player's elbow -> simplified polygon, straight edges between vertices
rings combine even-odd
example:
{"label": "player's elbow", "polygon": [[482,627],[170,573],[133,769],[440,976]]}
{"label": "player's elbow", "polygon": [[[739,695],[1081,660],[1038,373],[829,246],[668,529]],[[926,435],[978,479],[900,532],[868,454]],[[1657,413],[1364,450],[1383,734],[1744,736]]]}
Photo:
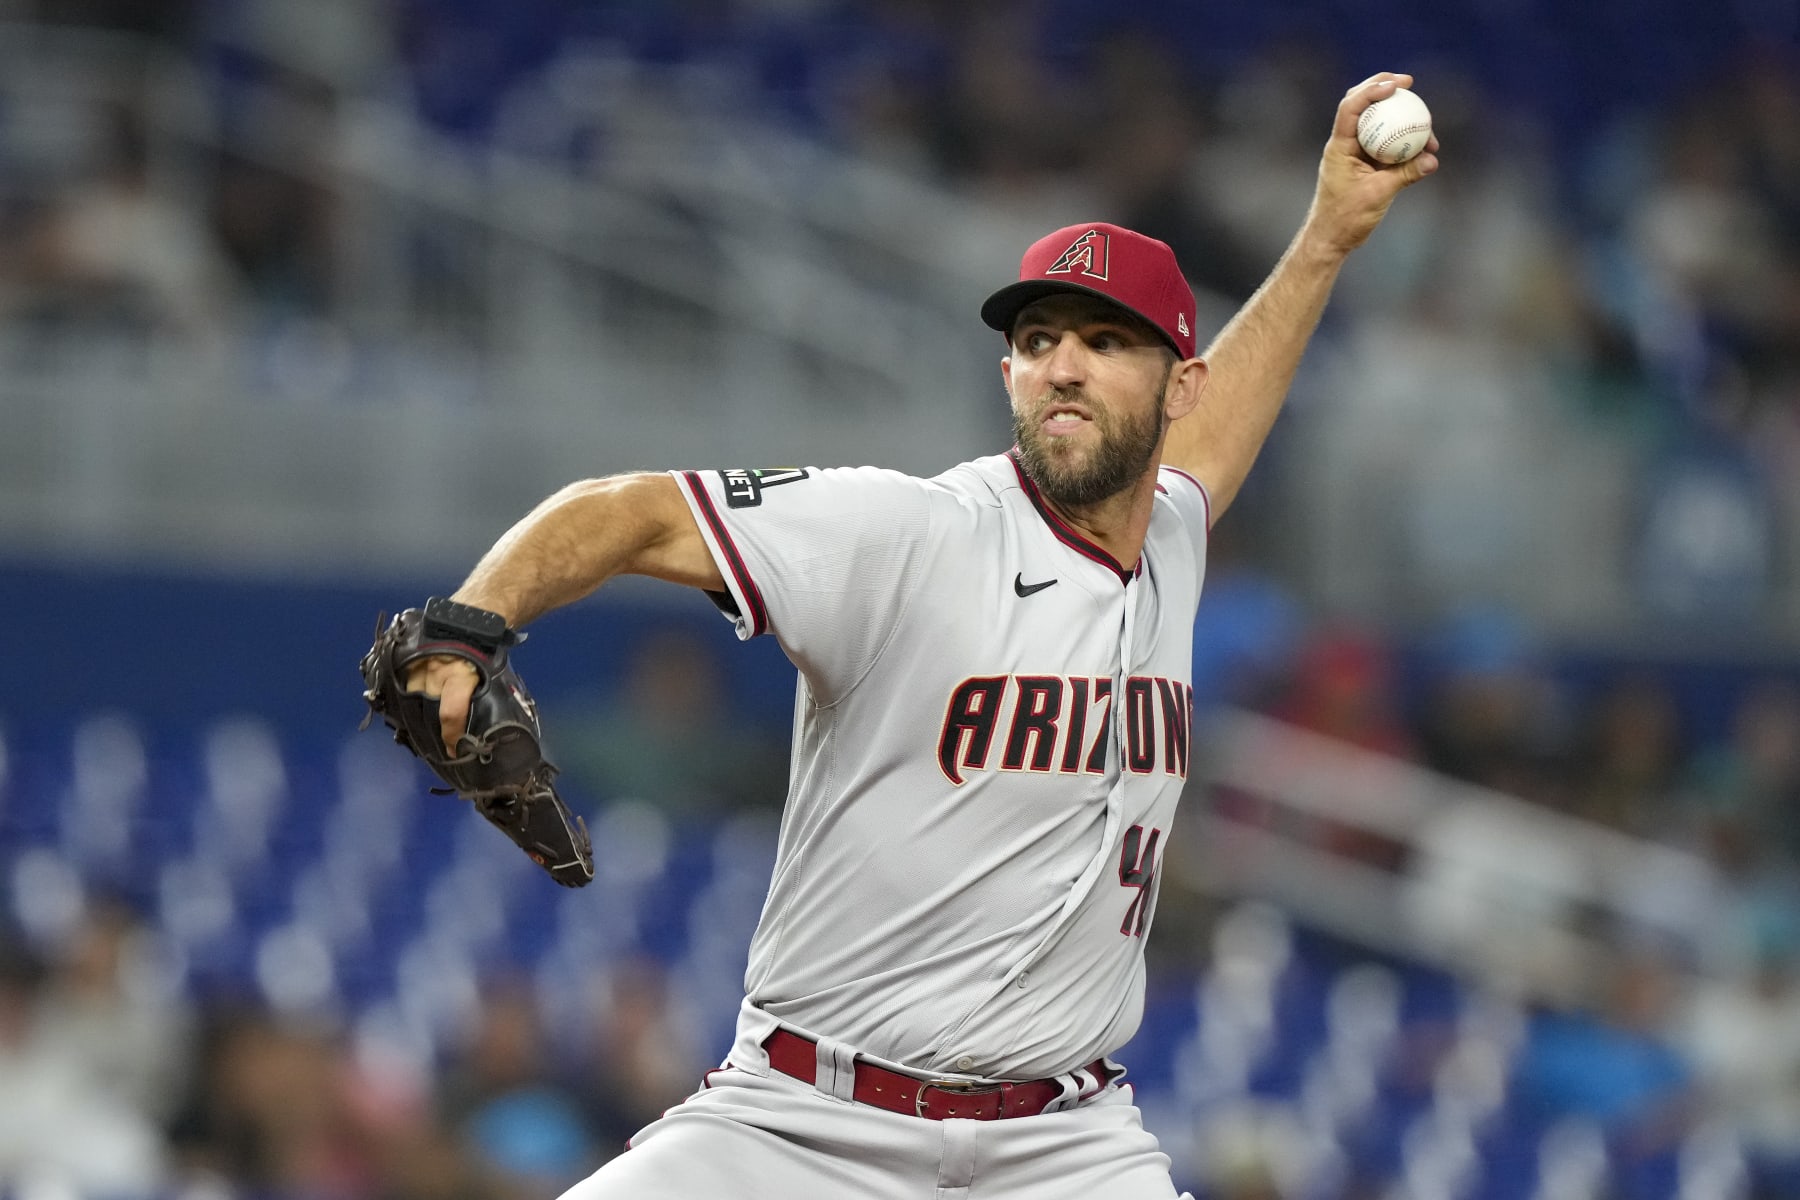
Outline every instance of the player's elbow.
{"label": "player's elbow", "polygon": [[572,503],[585,507],[595,536],[616,548],[617,555],[609,573],[643,575],[714,591],[723,590],[723,582],[685,496],[683,483],[670,473],[639,472],[581,481],[565,489]]}
{"label": "player's elbow", "polygon": [[617,530],[638,529],[644,538],[653,538],[660,530],[665,515],[682,504],[674,481],[664,473],[634,472],[579,480],[566,485],[548,498],[541,507],[576,519],[580,524]]}

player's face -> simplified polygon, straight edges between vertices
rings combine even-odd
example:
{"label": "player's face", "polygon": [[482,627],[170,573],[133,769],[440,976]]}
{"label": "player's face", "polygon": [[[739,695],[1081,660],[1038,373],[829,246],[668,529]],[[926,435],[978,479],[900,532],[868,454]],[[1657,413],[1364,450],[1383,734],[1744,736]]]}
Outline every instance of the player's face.
{"label": "player's face", "polygon": [[1025,471],[1051,500],[1068,507],[1088,507],[1132,487],[1148,470],[1166,426],[1163,401],[1173,356],[1161,339],[1129,315],[1104,301],[1075,295],[1049,297],[1026,308],[1013,328],[1008,383],[1012,394],[1015,436]]}

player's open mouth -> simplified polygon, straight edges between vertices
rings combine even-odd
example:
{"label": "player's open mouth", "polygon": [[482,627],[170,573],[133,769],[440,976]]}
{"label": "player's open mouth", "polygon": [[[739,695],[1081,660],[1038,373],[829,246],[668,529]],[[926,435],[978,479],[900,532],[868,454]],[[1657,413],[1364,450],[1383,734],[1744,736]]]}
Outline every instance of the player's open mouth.
{"label": "player's open mouth", "polygon": [[1052,436],[1065,435],[1073,432],[1090,423],[1092,418],[1083,410],[1058,405],[1048,410],[1042,419],[1041,426],[1044,433]]}

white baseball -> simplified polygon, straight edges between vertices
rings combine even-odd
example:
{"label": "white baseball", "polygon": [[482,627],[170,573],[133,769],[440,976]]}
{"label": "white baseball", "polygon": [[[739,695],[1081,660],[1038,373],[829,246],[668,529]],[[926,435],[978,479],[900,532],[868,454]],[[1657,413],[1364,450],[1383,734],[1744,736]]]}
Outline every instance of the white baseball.
{"label": "white baseball", "polygon": [[1357,131],[1360,145],[1371,158],[1386,164],[1404,163],[1422,151],[1431,136],[1431,119],[1429,109],[1415,93],[1403,87],[1397,87],[1391,96],[1370,105],[1359,117]]}

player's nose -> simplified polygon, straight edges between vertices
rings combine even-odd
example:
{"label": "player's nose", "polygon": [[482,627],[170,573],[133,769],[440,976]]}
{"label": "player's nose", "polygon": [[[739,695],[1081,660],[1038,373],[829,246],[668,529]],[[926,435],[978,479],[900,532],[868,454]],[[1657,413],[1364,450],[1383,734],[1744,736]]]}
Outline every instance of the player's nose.
{"label": "player's nose", "polygon": [[1076,331],[1065,331],[1047,357],[1046,366],[1049,382],[1060,387],[1077,385],[1085,381],[1087,347]]}

